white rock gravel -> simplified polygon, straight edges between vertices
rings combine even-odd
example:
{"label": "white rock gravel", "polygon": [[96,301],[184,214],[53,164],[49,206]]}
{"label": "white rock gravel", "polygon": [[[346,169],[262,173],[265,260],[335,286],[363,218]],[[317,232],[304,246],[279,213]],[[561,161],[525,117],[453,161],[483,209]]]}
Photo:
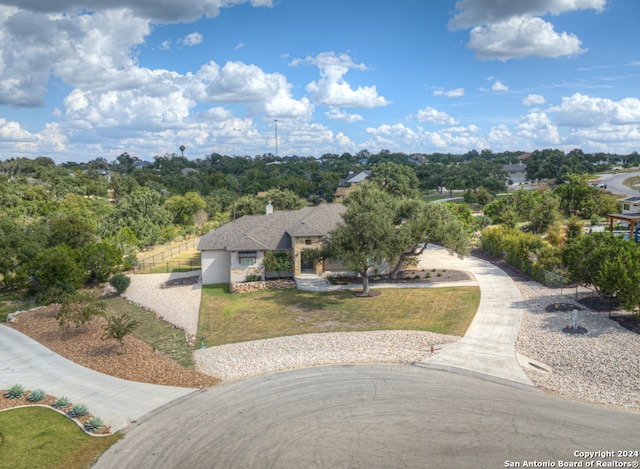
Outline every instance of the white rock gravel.
{"label": "white rock gravel", "polygon": [[431,346],[454,342],[461,338],[436,333],[416,331],[371,331],[373,332],[319,333],[267,339],[212,347],[195,351],[194,356],[197,370],[228,381],[265,373],[323,365],[338,365],[380,363],[411,363],[420,361],[430,354]]}
{"label": "white rock gravel", "polygon": [[[517,352],[541,362],[552,368],[552,373],[531,369],[524,369],[533,384],[548,391],[571,399],[615,407],[634,412],[640,412],[640,335],[625,329],[609,318],[607,312],[595,312],[586,308],[575,301],[575,290],[566,290],[550,289],[532,281],[516,281],[524,300],[524,314],[515,347]],[[589,330],[584,334],[566,334],[562,329],[573,324],[573,313],[569,311],[548,312],[545,308],[556,303],[572,304],[580,308],[578,325]]]}
{"label": "white rock gravel", "polygon": [[[522,294],[524,314],[515,347],[516,352],[552,367],[551,373],[527,367],[524,371],[535,385],[548,391],[571,399],[615,407],[634,412],[640,412],[640,336],[623,328],[608,318],[608,314],[587,310],[575,301],[575,290],[549,289],[535,282],[514,279]],[[227,381],[272,372],[312,366],[378,363],[409,363],[420,361],[430,353],[430,346],[458,341],[459,337],[416,331],[376,331],[366,332],[310,334],[232,344],[196,350],[194,356],[198,370]],[[192,336],[196,334],[201,295],[201,284],[160,289],[160,284],[170,278],[198,275],[193,272],[180,274],[134,275],[125,297],[131,301],[152,310],[167,321],[183,329]],[[545,308],[553,303],[572,303],[580,307],[579,325],[588,329],[585,335],[563,333],[562,329],[572,323],[572,312],[547,312]]]}
{"label": "white rock gravel", "polygon": [[198,270],[189,272],[177,273],[144,274],[130,275],[131,282],[123,297],[129,301],[152,311],[169,323],[183,330],[192,337],[197,334],[198,321],[201,298],[201,292],[202,286],[200,282],[193,285],[184,285],[161,289],[161,283],[180,278],[200,276],[201,272]]}

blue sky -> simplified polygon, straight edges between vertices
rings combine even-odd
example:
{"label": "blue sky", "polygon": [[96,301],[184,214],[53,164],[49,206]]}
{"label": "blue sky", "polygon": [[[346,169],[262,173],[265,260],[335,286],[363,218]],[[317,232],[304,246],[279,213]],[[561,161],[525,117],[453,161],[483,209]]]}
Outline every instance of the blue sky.
{"label": "blue sky", "polygon": [[320,156],[327,153],[389,150],[410,153],[523,150],[581,148],[586,152],[628,153],[640,149],[640,53],[635,29],[640,13],[640,2],[633,0],[400,0],[393,2],[361,0],[61,0],[0,0],[0,158],[47,156],[58,162],[106,158],[111,161],[124,151],[147,160],[186,147],[185,156],[198,159],[213,152],[231,155],[275,154],[275,119],[278,127],[278,155]]}

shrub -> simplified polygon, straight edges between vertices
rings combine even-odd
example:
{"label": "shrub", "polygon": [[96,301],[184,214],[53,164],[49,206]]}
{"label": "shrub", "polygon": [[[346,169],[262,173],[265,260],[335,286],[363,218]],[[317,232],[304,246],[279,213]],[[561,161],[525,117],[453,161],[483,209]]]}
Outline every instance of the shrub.
{"label": "shrub", "polygon": [[57,400],[53,403],[53,407],[57,409],[61,409],[68,406],[70,402],[69,398],[63,396],[56,399]]}
{"label": "shrub", "polygon": [[92,321],[97,316],[103,316],[106,310],[106,303],[94,294],[90,293],[78,293],[65,299],[60,308],[56,318],[62,328],[68,328],[71,321],[76,328]]}
{"label": "shrub", "polygon": [[124,337],[132,333],[138,325],[138,321],[127,314],[125,312],[119,316],[112,316],[108,318],[108,322],[104,327],[104,333],[101,339],[115,338],[119,343],[122,350]]}
{"label": "shrub", "polygon": [[440,273],[437,273],[437,277],[442,277],[442,273],[438,272]]}
{"label": "shrub", "polygon": [[417,280],[421,278],[420,275],[415,275],[414,278],[415,279]]}
{"label": "shrub", "polygon": [[20,398],[26,394],[26,390],[25,390],[24,386],[23,386],[19,384],[16,384],[11,386],[5,395],[6,398],[11,399],[16,399]]}
{"label": "shrub", "polygon": [[30,402],[37,402],[42,400],[46,397],[46,393],[41,389],[36,389],[31,392],[31,394],[26,399]]}
{"label": "shrub", "polygon": [[246,282],[253,282],[262,281],[262,276],[260,275],[247,275],[246,278]]}
{"label": "shrub", "polygon": [[88,413],[88,409],[86,405],[81,403],[77,403],[79,404],[74,404],[71,409],[67,412],[67,415],[72,418],[76,418],[81,417],[87,414]]}
{"label": "shrub", "polygon": [[130,277],[127,276],[121,273],[119,273],[112,276],[109,282],[112,287],[116,289],[118,295],[122,295],[126,290],[129,286],[131,281]]}
{"label": "shrub", "polygon": [[94,432],[98,431],[104,427],[104,424],[102,420],[98,417],[91,417],[85,424],[84,426],[86,430],[90,432]]}
{"label": "shrub", "polygon": [[426,273],[425,276],[425,278],[431,278],[431,273]]}

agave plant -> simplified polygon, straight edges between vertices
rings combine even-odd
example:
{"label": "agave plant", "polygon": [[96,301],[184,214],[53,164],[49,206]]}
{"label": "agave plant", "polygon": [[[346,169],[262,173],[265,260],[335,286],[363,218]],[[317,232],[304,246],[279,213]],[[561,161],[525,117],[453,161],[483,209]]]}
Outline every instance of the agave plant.
{"label": "agave plant", "polygon": [[98,431],[104,427],[104,424],[102,420],[98,417],[91,417],[85,424],[84,426],[86,430],[90,432],[94,432]]}
{"label": "agave plant", "polygon": [[56,400],[53,404],[53,408],[60,409],[66,407],[70,404],[70,402],[69,398],[63,396],[56,399]]}
{"label": "agave plant", "polygon": [[87,414],[88,413],[88,409],[86,405],[81,403],[77,403],[79,404],[74,404],[70,410],[66,413],[72,418],[76,418],[81,417]]}
{"label": "agave plant", "polygon": [[18,384],[15,384],[10,387],[8,391],[6,392],[5,397],[9,399],[16,399],[20,398],[26,394],[26,390],[23,385]]}
{"label": "agave plant", "polygon": [[31,392],[31,394],[26,398],[30,402],[38,402],[42,400],[46,397],[46,394],[44,390],[40,389],[36,389]]}

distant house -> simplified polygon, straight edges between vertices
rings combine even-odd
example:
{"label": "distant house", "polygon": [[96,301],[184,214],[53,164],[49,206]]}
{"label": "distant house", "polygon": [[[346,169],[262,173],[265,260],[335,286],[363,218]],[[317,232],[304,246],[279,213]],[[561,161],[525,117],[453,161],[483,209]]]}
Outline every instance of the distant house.
{"label": "distant house", "polygon": [[364,170],[359,172],[349,171],[347,177],[339,180],[338,182],[338,186],[334,195],[334,202],[340,202],[353,187],[363,182],[372,174],[372,170]]}
{"label": "distant house", "polygon": [[329,259],[321,262],[307,261],[302,253],[303,249],[318,248],[329,233],[341,222],[345,207],[340,204],[323,204],[298,210],[274,211],[269,203],[265,215],[246,215],[215,230],[201,237],[197,248],[201,251],[202,284],[220,284],[246,281],[248,276],[256,276],[267,279],[263,260],[267,251],[278,251],[292,253],[294,262],[293,276],[303,273],[322,274],[335,271],[344,271],[342,265]]}
{"label": "distant house", "polygon": [[640,197],[636,196],[632,196],[621,200],[622,204],[622,214],[640,214]]}
{"label": "distant house", "polygon": [[512,164],[507,164],[502,166],[502,170],[508,173],[508,180],[515,184],[524,183],[527,179],[526,171],[527,165],[520,160],[518,163]]}

